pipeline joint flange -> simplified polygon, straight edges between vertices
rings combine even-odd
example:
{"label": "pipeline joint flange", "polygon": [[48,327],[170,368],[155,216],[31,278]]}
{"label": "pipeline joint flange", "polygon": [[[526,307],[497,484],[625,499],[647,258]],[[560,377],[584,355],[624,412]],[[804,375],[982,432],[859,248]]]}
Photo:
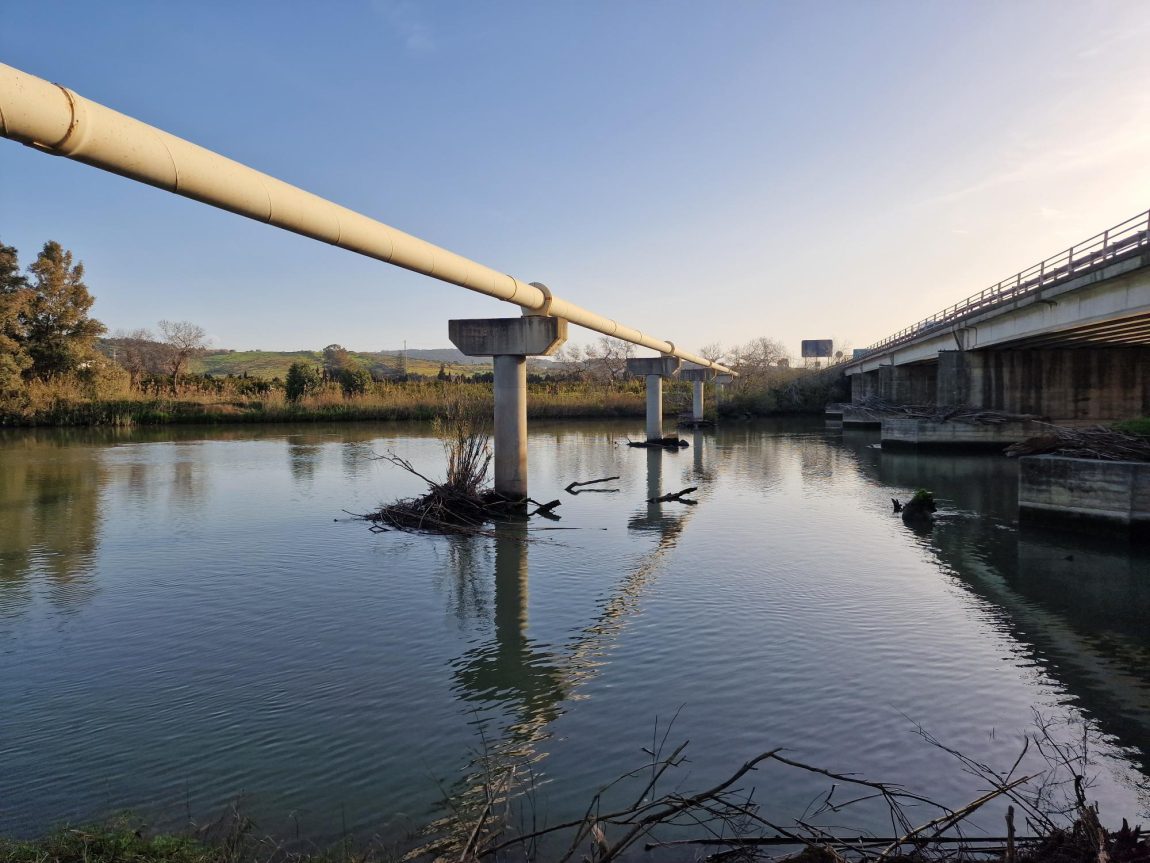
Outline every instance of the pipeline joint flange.
{"label": "pipeline joint flange", "polygon": [[542,305],[539,309],[531,309],[525,306],[521,306],[523,316],[550,316],[550,309],[554,298],[552,293],[546,285],[540,282],[531,282],[529,284],[539,290],[544,296],[544,301]]}

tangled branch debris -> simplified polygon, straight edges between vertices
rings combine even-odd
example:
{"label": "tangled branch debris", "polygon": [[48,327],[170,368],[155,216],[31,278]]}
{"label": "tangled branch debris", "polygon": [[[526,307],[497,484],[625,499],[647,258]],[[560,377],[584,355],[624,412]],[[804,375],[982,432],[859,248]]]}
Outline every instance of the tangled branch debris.
{"label": "tangled branch debris", "polygon": [[957,406],[905,405],[893,403],[871,395],[850,406],[855,412],[865,414],[876,420],[887,418],[921,419],[939,423],[956,422],[978,425],[998,425],[1010,422],[1032,421],[1042,419],[1036,415],[1011,413],[993,410]]}
{"label": "tangled branch debris", "polygon": [[[446,478],[442,483],[433,480],[416,470],[409,460],[393,453],[377,457],[423,480],[428,486],[428,492],[416,498],[401,499],[363,517],[380,529],[384,526],[406,531],[445,533],[490,534],[483,526],[491,520],[506,516],[523,502],[510,501],[486,487],[486,478],[493,458],[488,423],[472,407],[460,402],[448,402],[444,406],[434,426],[441,439],[447,463]],[[537,512],[548,516],[558,503],[538,505]]]}
{"label": "tangled branch debris", "polygon": [[1049,424],[1043,434],[1012,445],[1005,450],[1006,455],[1012,457],[1043,454],[1056,454],[1081,458],[1128,461],[1150,461],[1150,438],[1143,436],[1122,432],[1110,427],[1098,426],[1083,428],[1068,428]]}
{"label": "tangled branch debris", "polygon": [[[580,818],[541,827],[523,815],[535,803],[514,792],[516,767],[488,778],[481,806],[471,814],[456,812],[454,830],[410,853],[408,860],[427,855],[469,863],[510,860],[588,861],[599,863],[634,858],[638,850],[698,848],[706,860],[787,861],[794,863],[929,863],[936,861],[1000,861],[1004,863],[1150,863],[1150,839],[1123,820],[1121,829],[1111,832],[1102,827],[1097,808],[1087,802],[1089,758],[1086,731],[1080,743],[1065,744],[1052,737],[1049,723],[1036,717],[1037,732],[1026,736],[1022,750],[1008,771],[999,771],[948,748],[919,727],[917,732],[929,743],[956,757],[964,769],[988,787],[964,806],[950,807],[898,784],[874,781],[801,762],[774,748],[751,759],[723,781],[699,793],[685,793],[672,782],[673,790],[661,791],[671,771],[685,763],[685,741],[666,755],[669,727],[646,752],[651,760],[598,789]],[[782,819],[767,815],[755,800],[755,784],[779,780],[762,773],[771,766],[824,778],[831,784],[798,818]],[[876,804],[886,816],[890,831],[881,836],[845,826],[845,819],[860,811],[871,821]],[[1005,830],[1000,836],[972,823],[972,817],[994,803],[1005,804]],[[1019,768],[1032,747],[1045,760],[1046,768],[1024,773]],[[1016,812],[1023,817],[1027,833],[1021,836],[1014,825]]]}

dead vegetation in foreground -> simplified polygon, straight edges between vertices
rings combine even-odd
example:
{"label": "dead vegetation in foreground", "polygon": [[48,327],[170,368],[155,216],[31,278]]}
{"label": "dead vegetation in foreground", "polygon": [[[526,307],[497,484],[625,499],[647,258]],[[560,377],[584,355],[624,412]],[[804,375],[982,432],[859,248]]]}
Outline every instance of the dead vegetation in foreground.
{"label": "dead vegetation in foreground", "polygon": [[[916,731],[926,742],[952,755],[963,770],[986,786],[981,795],[959,807],[948,806],[900,784],[876,781],[807,764],[775,748],[750,759],[723,781],[701,792],[658,791],[685,761],[686,742],[667,753],[670,726],[644,750],[650,761],[598,789],[581,818],[539,827],[530,767],[495,766],[489,758],[480,758],[481,783],[452,807],[452,815],[438,824],[438,836],[406,856],[405,860],[461,861],[552,861],[556,863],[607,863],[620,860],[787,861],[791,863],[953,863],[1150,863],[1150,842],[1140,827],[1104,828],[1097,805],[1088,802],[1092,764],[1089,731],[1070,744],[1055,739],[1050,722],[1036,717],[1035,731],[1025,737],[1021,751],[1010,768],[1002,772],[951,749],[916,725]],[[786,819],[769,814],[755,801],[756,783],[781,783],[798,773],[825,779],[829,786],[800,816]],[[879,812],[890,828],[876,833],[847,826],[852,818],[872,826]],[[996,807],[1002,829],[987,831],[988,815]],[[1040,756],[1037,769],[1023,773],[1022,764],[1035,762],[1032,752]]]}
{"label": "dead vegetation in foreground", "polygon": [[[367,844],[346,839],[326,849],[257,835],[255,823],[236,806],[215,822],[190,826],[186,834],[149,835],[139,821],[124,815],[103,825],[62,829],[34,841],[0,838],[0,863],[423,863],[608,863],[621,860],[812,863],[1150,863],[1150,840],[1140,827],[1104,828],[1097,805],[1088,802],[1092,765],[1089,732],[1071,744],[1054,739],[1050,723],[1038,719],[1011,768],[1002,772],[957,752],[917,727],[923,739],[953,756],[962,770],[980,780],[986,789],[968,803],[953,808],[897,783],[880,782],[802,762],[777,749],[763,752],[708,789],[690,794],[672,786],[672,772],[686,764],[687,741],[668,752],[670,725],[655,734],[645,762],[598,789],[579,818],[543,826],[534,795],[540,785],[528,766],[510,766],[489,752],[477,758],[479,782],[464,780],[465,791],[446,800],[447,815],[425,830],[423,845],[408,851],[379,839]],[[755,800],[756,783],[779,782],[797,774],[819,777],[829,785],[798,817],[784,819],[767,814]],[[852,816],[873,825],[881,812],[890,829],[874,832],[845,826]],[[986,831],[987,818],[974,824],[974,816],[996,808],[1002,818],[1000,831]],[[1042,756],[1037,771],[1019,771],[1031,750]]]}

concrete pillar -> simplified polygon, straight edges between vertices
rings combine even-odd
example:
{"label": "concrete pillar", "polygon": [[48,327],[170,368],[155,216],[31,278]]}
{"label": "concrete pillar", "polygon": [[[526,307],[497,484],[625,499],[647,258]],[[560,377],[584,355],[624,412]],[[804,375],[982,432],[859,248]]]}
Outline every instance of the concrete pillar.
{"label": "concrete pillar", "polygon": [[470,356],[492,356],[494,366],[494,470],[493,487],[495,492],[511,500],[524,501],[528,495],[526,400],[526,356],[552,355],[566,339],[567,322],[561,319],[541,316],[527,316],[520,318],[449,320],[449,339],[463,354]]}
{"label": "concrete pillar", "polygon": [[648,441],[662,439],[662,377],[658,375],[645,375],[646,397],[646,437]]}
{"label": "concrete pillar", "polygon": [[663,356],[654,358],[631,358],[627,360],[627,369],[631,374],[644,376],[646,383],[646,440],[651,441],[659,440],[663,437],[662,430],[662,378],[673,376],[680,366],[680,359],[673,357]]}
{"label": "concrete pillar", "polygon": [[496,491],[510,498],[524,500],[528,495],[527,452],[527,422],[526,355],[497,355],[493,357],[494,373],[494,453],[493,460]]}
{"label": "concrete pillar", "polygon": [[979,352],[953,350],[955,351],[939,351],[938,358],[936,392],[936,401],[938,406],[964,406],[982,408],[991,406],[984,401],[983,386],[983,371],[986,364],[986,354]]}
{"label": "concrete pillar", "polygon": [[716,414],[717,414],[721,399],[721,396],[726,385],[733,381],[733,376],[729,374],[717,374],[714,380],[715,398]]}
{"label": "concrete pillar", "polygon": [[715,378],[715,372],[707,368],[688,368],[680,370],[680,379],[693,382],[692,420],[701,421],[704,417],[704,387],[706,382]]}
{"label": "concrete pillar", "polygon": [[938,374],[935,363],[922,363],[890,367],[890,400],[896,404],[909,405],[934,405],[937,400],[937,382]]}

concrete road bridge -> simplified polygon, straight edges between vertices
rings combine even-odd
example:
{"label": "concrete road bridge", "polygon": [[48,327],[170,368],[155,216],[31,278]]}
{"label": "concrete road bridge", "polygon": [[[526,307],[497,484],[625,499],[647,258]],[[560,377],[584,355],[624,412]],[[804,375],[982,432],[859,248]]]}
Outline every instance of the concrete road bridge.
{"label": "concrete road bridge", "polygon": [[1084,424],[1150,415],[1150,212],[1139,214],[862,350],[845,366],[854,405],[873,397],[900,404],[963,406],[1042,416],[1061,423]]}

